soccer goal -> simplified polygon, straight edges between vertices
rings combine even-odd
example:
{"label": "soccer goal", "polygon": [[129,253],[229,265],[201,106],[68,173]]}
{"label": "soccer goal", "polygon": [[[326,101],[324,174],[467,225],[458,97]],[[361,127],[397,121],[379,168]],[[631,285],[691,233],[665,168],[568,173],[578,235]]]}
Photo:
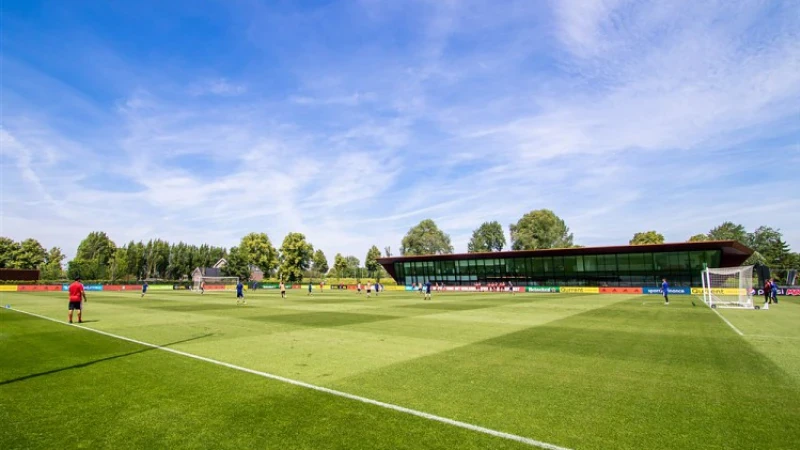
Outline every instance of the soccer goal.
{"label": "soccer goal", "polygon": [[713,308],[759,309],[753,305],[753,265],[727,268],[707,268],[702,272],[703,294],[703,301]]}
{"label": "soccer goal", "polygon": [[193,291],[200,292],[201,284],[205,290],[218,290],[233,289],[239,283],[239,278],[234,276],[232,277],[211,277],[199,275],[195,275],[193,278]]}

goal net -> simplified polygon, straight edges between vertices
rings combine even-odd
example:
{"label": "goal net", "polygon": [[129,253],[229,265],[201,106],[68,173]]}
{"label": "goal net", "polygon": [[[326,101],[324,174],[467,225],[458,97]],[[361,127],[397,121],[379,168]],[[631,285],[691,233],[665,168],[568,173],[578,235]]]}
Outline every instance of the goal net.
{"label": "goal net", "polygon": [[204,290],[220,290],[235,289],[235,288],[239,281],[239,277],[211,277],[199,275],[195,275],[193,278],[193,291],[199,292],[202,285]]}
{"label": "goal net", "polygon": [[713,308],[731,308],[754,309],[752,294],[753,290],[753,265],[727,268],[707,268],[702,272],[703,292],[703,301]]}

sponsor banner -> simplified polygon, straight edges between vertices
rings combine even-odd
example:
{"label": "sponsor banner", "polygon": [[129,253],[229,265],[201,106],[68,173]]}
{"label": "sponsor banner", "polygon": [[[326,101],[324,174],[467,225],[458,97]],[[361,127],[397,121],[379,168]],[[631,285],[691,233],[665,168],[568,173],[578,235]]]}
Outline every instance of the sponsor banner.
{"label": "sponsor banner", "polygon": [[261,289],[277,289],[279,288],[279,284],[277,283],[262,283],[260,286]]}
{"label": "sponsor banner", "polygon": [[[174,286],[172,285],[156,284],[158,285],[148,285],[148,291],[153,290],[174,290]],[[137,286],[133,285],[134,286],[129,286],[125,289],[128,290],[135,288],[141,291],[141,285]],[[206,286],[206,290],[210,287]]]}
{"label": "sponsor banner", "polygon": [[[777,291],[777,295],[792,295],[787,293],[791,290],[795,290],[796,291],[800,288],[796,287],[778,287]],[[763,289],[759,289],[757,290],[753,290],[751,291],[751,295],[755,295],[762,296],[764,295],[764,291]],[[794,295],[798,295],[799,294],[794,294]]]}
{"label": "sponsor banner", "polygon": [[61,291],[62,289],[61,285],[19,285],[16,290],[22,292],[35,292],[56,291]]}
{"label": "sponsor banner", "polygon": [[[124,291],[137,292],[141,292],[142,286],[140,285],[103,285],[103,291]],[[156,286],[148,286],[148,290],[152,289]],[[172,290],[172,285],[168,287]]]}
{"label": "sponsor banner", "polygon": [[600,294],[600,287],[567,287],[561,286],[563,287],[559,287],[559,293],[572,293],[593,294]]}
{"label": "sponsor banner", "polygon": [[643,288],[639,287],[601,287],[598,291],[602,294],[643,294]]}
{"label": "sponsor banner", "polygon": [[[671,295],[683,295],[694,294],[695,288],[683,287],[670,287],[667,292]],[[645,287],[641,289],[643,294],[658,295],[663,295],[661,287]],[[700,289],[700,295],[702,295],[702,289]]]}
{"label": "sponsor banner", "polygon": [[[103,289],[103,285],[95,284],[90,284],[88,285],[84,285],[84,291],[102,291]],[[62,287],[62,291],[68,291],[70,285],[68,284],[63,284]]]}
{"label": "sponsor banner", "polygon": [[[747,291],[745,289],[733,288],[712,288],[710,293],[717,295],[740,295],[747,294]],[[690,289],[690,293],[694,295],[703,295],[703,287],[694,287]],[[672,293],[672,289],[670,289],[670,293]]]}
{"label": "sponsor banner", "polygon": [[18,286],[16,285],[0,285],[0,292],[15,292],[18,290]]}
{"label": "sponsor banner", "polygon": [[389,285],[391,286],[385,286],[384,285],[383,290],[388,291],[405,291],[405,286]]}
{"label": "sponsor banner", "polygon": [[785,291],[784,295],[789,296],[800,296],[800,287],[791,286],[793,287],[788,287],[783,290]]}
{"label": "sponsor banner", "polygon": [[559,287],[539,286],[529,286],[525,288],[526,292],[541,293],[558,293],[559,291]]}

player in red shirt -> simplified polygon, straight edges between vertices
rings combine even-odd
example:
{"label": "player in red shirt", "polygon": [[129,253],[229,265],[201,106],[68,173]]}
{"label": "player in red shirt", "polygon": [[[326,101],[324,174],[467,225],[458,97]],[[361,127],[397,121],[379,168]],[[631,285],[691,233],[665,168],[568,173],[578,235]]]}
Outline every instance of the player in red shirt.
{"label": "player in red shirt", "polygon": [[82,323],[82,302],[87,301],[84,288],[79,277],[77,277],[73,283],[69,287],[69,316],[68,314],[69,323],[73,323],[73,311],[78,310],[78,319],[79,323]]}

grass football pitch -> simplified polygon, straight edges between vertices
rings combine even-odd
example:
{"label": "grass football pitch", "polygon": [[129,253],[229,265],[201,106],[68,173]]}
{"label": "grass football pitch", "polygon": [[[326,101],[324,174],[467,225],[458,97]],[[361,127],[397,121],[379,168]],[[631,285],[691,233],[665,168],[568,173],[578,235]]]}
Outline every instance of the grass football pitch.
{"label": "grass football pitch", "polygon": [[800,442],[800,303],[788,297],[768,311],[720,310],[742,336],[696,298],[675,296],[666,308],[659,296],[441,293],[426,303],[417,293],[389,292],[367,299],[354,293],[329,291],[309,297],[302,291],[291,291],[285,301],[274,290],[248,293],[246,306],[237,307],[233,292],[212,292],[202,296],[186,292],[154,291],[142,299],[137,293],[89,292],[83,326],[65,326],[67,300],[62,293],[1,293],[0,325],[0,449],[67,448],[214,448],[471,449],[531,448],[531,444],[571,449],[797,449]]}

